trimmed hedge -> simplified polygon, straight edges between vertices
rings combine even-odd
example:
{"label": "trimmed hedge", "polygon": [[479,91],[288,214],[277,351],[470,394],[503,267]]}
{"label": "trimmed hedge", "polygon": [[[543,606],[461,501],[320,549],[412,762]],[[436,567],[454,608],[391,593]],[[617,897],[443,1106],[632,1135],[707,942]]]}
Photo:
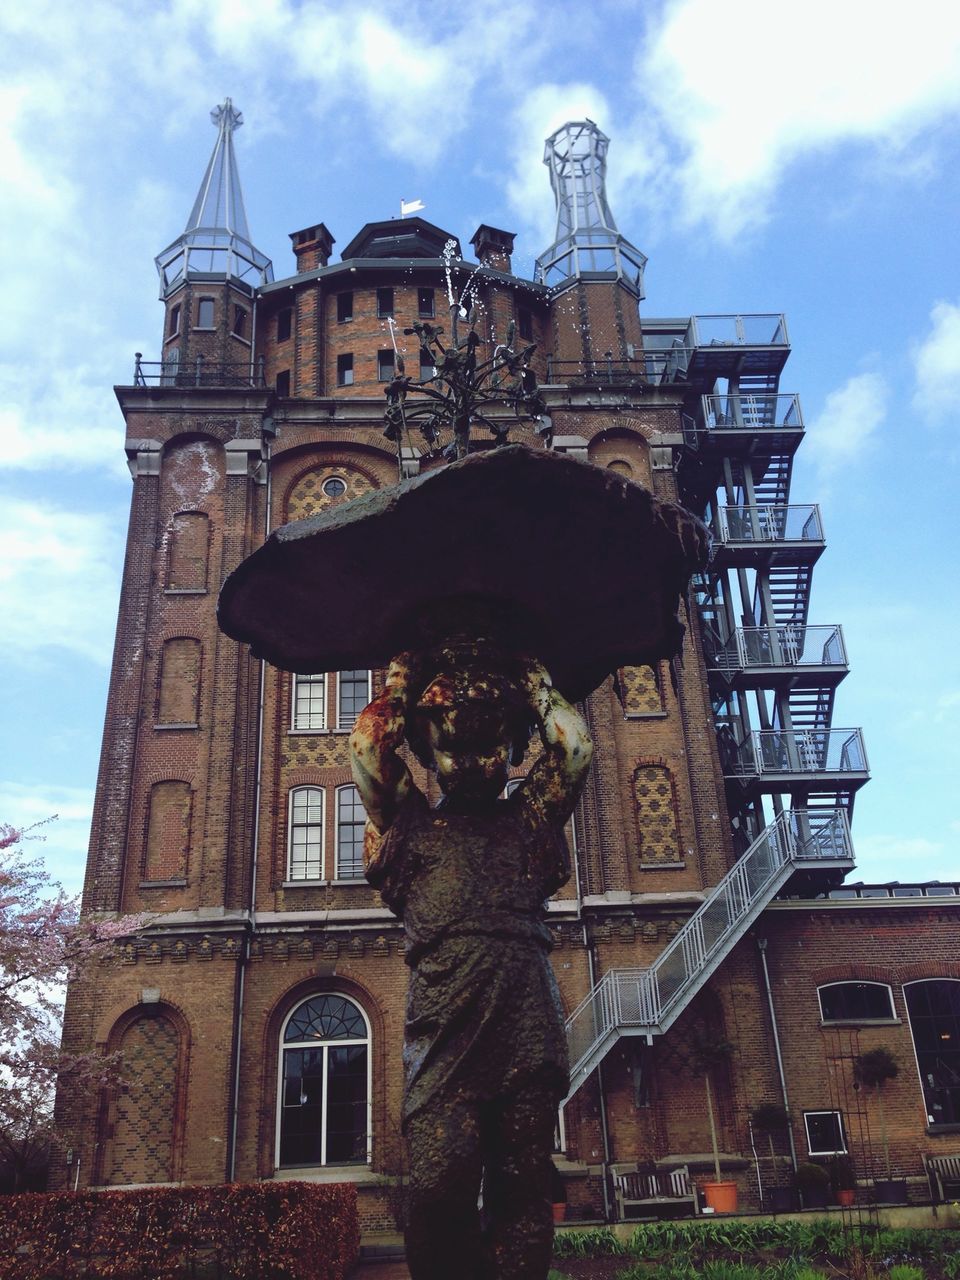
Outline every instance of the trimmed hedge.
{"label": "trimmed hedge", "polygon": [[0,1198],[0,1280],[172,1280],[185,1275],[213,1273],[234,1280],[343,1280],[359,1254],[359,1231],[356,1189],[353,1185],[290,1182],[47,1194],[31,1193]]}

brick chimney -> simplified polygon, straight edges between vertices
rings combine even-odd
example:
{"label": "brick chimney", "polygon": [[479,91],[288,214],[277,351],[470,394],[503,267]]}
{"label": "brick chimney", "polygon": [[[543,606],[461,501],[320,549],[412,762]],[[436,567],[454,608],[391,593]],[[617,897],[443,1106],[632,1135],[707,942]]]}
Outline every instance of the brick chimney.
{"label": "brick chimney", "polygon": [[319,223],[290,235],[297,262],[297,272],[301,274],[327,265],[335,239],[323,223]]}
{"label": "brick chimney", "polygon": [[482,223],[469,242],[474,246],[478,261],[484,266],[506,273],[511,273],[511,257],[515,238],[515,234]]}

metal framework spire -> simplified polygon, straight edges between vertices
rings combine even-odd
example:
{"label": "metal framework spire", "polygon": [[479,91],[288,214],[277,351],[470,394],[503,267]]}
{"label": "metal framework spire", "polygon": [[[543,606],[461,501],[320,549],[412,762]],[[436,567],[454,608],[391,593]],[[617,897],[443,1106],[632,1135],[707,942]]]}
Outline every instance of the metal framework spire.
{"label": "metal framework spire", "polygon": [[211,118],[218,131],[213,151],[183,233],[155,259],[161,281],[161,297],[165,297],[187,279],[216,279],[231,278],[253,288],[273,279],[272,263],[251,243],[233,145],[233,134],[243,123],[242,114],[234,107],[230,98],[211,111]]}
{"label": "metal framework spire", "polygon": [[642,298],[646,257],[619,233],[607,200],[605,190],[606,156],[609,140],[591,120],[566,123],[546,140],[544,155],[557,205],[557,222],[554,242],[536,261],[536,279],[550,286],[563,286],[577,279],[620,278]]}

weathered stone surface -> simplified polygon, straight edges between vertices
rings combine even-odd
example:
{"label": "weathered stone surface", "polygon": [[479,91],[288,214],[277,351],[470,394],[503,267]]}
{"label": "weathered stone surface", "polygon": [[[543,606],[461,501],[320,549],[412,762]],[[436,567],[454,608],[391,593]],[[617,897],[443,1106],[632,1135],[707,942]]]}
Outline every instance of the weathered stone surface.
{"label": "weathered stone surface", "polygon": [[510,646],[538,654],[567,698],[581,699],[619,665],[651,663],[678,652],[683,632],[676,610],[691,573],[706,563],[707,535],[703,525],[680,506],[666,503],[616,473],[554,453],[514,445],[482,453],[276,530],[225,582],[219,602],[219,624],[231,637],[250,644],[255,654],[284,669],[307,672],[383,666],[395,653],[423,645],[423,620],[451,594],[493,599],[510,621]]}

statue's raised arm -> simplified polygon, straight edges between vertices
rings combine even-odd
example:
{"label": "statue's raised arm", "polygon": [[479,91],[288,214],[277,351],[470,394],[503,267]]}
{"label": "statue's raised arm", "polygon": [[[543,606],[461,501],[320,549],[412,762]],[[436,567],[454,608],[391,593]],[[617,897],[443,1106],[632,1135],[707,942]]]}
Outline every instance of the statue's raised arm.
{"label": "statue's raised arm", "polygon": [[550,675],[537,659],[527,659],[520,683],[527,696],[543,746],[543,753],[533,766],[519,789],[525,806],[536,821],[545,825],[560,826],[567,821],[578,799],[592,759],[593,745],[584,719],[553,685]]}
{"label": "statue's raised arm", "polygon": [[388,670],[383,691],[365,707],[358,717],[350,737],[352,773],[369,821],[381,835],[389,828],[414,786],[409,770],[397,751],[405,736],[411,698],[415,691],[416,665],[411,655],[404,653],[393,659]]}

